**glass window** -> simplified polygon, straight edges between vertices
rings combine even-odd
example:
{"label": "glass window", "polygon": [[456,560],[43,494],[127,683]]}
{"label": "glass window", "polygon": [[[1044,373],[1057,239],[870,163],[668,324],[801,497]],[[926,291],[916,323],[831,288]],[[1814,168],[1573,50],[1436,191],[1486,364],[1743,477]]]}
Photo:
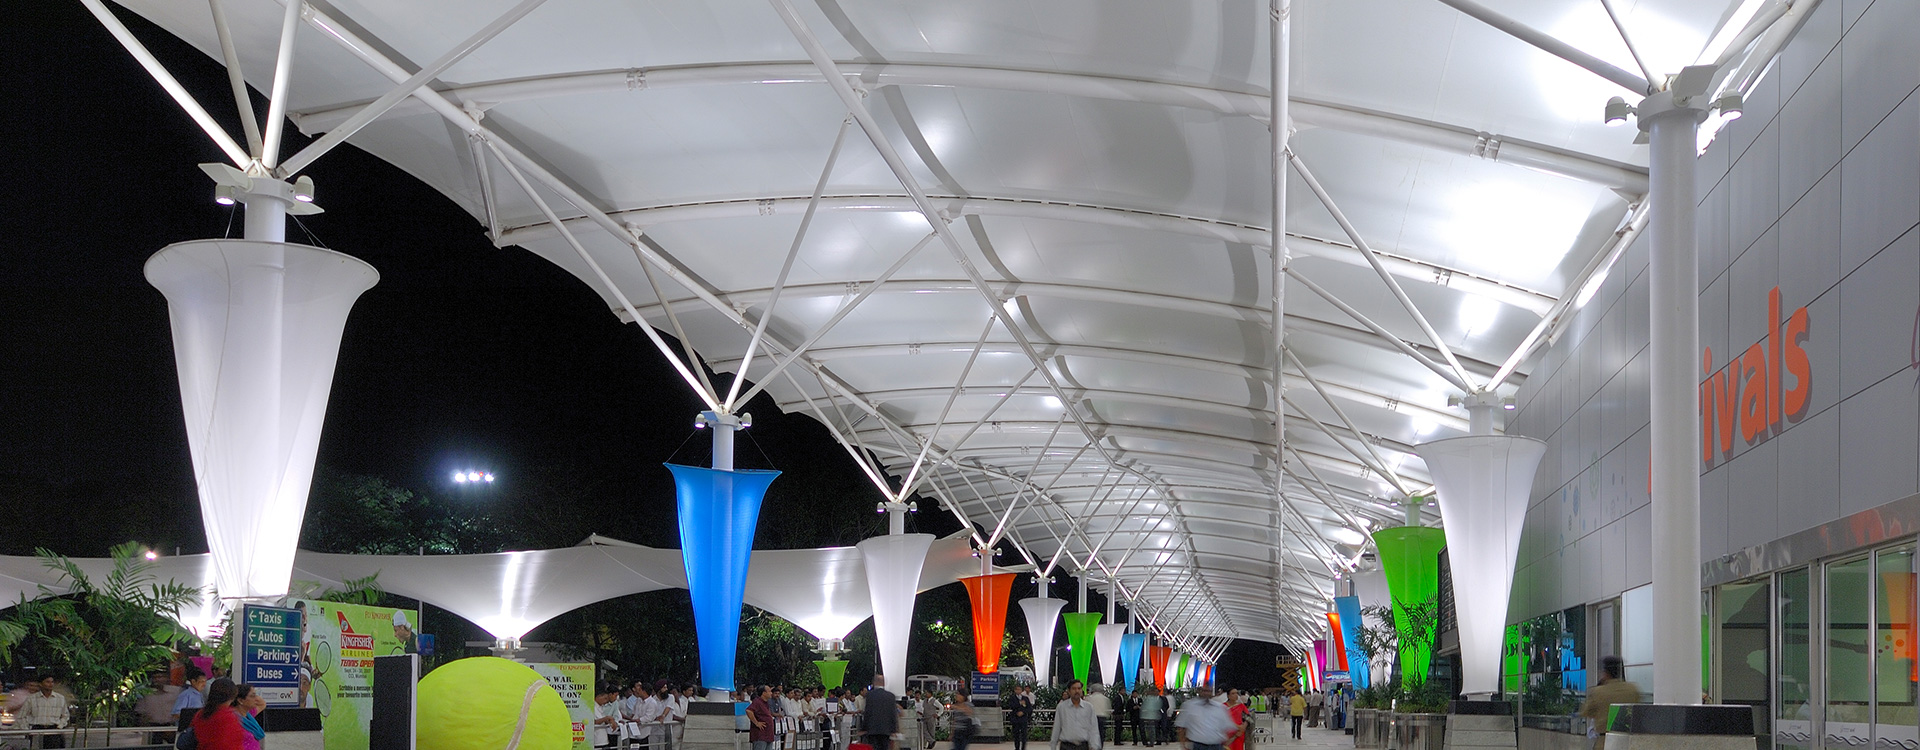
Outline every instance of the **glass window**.
{"label": "glass window", "polygon": [[1862,677],[1873,674],[1871,641],[1872,589],[1869,581],[1871,558],[1862,558],[1830,564],[1826,566],[1826,720],[1824,726],[1824,745],[1829,748],[1859,748],[1870,742],[1873,681]]}
{"label": "glass window", "polygon": [[1777,748],[1801,750],[1812,747],[1813,737],[1811,622],[1811,575],[1807,568],[1781,573],[1778,584],[1778,671],[1775,690],[1779,700],[1775,711],[1774,736]]}
{"label": "glass window", "polygon": [[1920,722],[1916,721],[1916,682],[1918,678],[1915,655],[1915,573],[1913,544],[1880,550],[1876,555],[1875,638],[1874,637],[1876,747],[1909,748],[1920,746]]}
{"label": "glass window", "polygon": [[[1720,654],[1718,688],[1719,703],[1769,706],[1771,664],[1770,660],[1771,644],[1770,622],[1772,609],[1769,582],[1763,581],[1731,584],[1718,587],[1715,611],[1718,621],[1714,638]],[[1769,737],[1772,733],[1762,726],[1762,734]]]}

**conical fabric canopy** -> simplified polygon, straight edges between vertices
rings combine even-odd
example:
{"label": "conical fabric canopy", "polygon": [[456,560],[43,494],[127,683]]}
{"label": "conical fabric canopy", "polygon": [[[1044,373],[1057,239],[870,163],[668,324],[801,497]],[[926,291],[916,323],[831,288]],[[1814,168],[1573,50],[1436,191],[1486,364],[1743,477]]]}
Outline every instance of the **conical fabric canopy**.
{"label": "conical fabric canopy", "polygon": [[1016,573],[1003,573],[960,578],[968,591],[972,606],[972,620],[976,659],[976,671],[985,674],[997,673],[1003,641],[1008,599]]}
{"label": "conical fabric canopy", "polygon": [[1095,646],[1100,661],[1103,683],[1109,685],[1119,684],[1121,677],[1120,673],[1121,659],[1120,655],[1121,641],[1128,628],[1126,624],[1105,624],[1095,627]]}
{"label": "conical fabric canopy", "polygon": [[1416,447],[1416,451],[1426,462],[1435,484],[1449,550],[1449,562],[1455,580],[1473,581],[1476,585],[1455,587],[1455,609],[1459,622],[1463,693],[1486,696],[1500,691],[1500,663],[1517,553],[1534,475],[1546,448],[1545,442],[1520,436],[1478,435],[1432,441]]}
{"label": "conical fabric canopy", "polygon": [[1081,612],[1063,615],[1071,651],[1071,659],[1075,678],[1085,683],[1089,682],[1092,658],[1095,646],[1093,637],[1095,629],[1104,617],[1100,612]]}
{"label": "conical fabric canopy", "polygon": [[1139,633],[1129,633],[1122,636],[1121,641],[1119,658],[1126,688],[1130,693],[1136,689],[1140,665],[1147,635]]}
{"label": "conical fabric canopy", "polygon": [[[1421,527],[1394,527],[1377,531],[1373,534],[1381,565],[1390,591],[1395,619],[1403,629],[1408,623],[1407,608],[1435,601],[1438,593],[1438,554],[1446,545],[1445,533],[1438,529]],[[1410,685],[1424,682],[1430,665],[1431,645],[1414,643],[1402,638],[1399,649],[1401,675]]]}
{"label": "conical fabric canopy", "polygon": [[1147,646],[1150,664],[1153,672],[1152,679],[1154,684],[1164,688],[1170,686],[1170,675],[1168,667],[1172,651],[1170,647],[1154,645]]}
{"label": "conical fabric canopy", "polygon": [[675,479],[679,527],[687,584],[694,611],[702,686],[712,690],[732,690],[741,609],[752,550],[753,537],[764,492],[780,472],[757,470],[726,470],[667,464]]}
{"label": "conical fabric canopy", "polygon": [[857,544],[863,556],[873,608],[875,629],[881,658],[881,668],[887,686],[897,692],[905,688],[907,675],[907,648],[917,586],[928,552],[936,537],[929,534],[902,534],[870,538]]}
{"label": "conical fabric canopy", "polygon": [[844,684],[844,676],[848,662],[841,660],[817,660],[813,661],[819,672],[824,689],[830,690],[840,687]]}
{"label": "conical fabric canopy", "polygon": [[144,275],[167,299],[188,441],[205,530],[221,598],[262,599],[287,594],[345,319],[358,296],[376,283],[379,275],[368,264],[338,252],[289,243],[236,240],[182,242],[163,249],[147,261]]}
{"label": "conical fabric canopy", "polygon": [[1043,686],[1051,685],[1052,652],[1057,619],[1067,602],[1061,599],[1036,597],[1024,599],[1019,602],[1027,623],[1037,684]]}

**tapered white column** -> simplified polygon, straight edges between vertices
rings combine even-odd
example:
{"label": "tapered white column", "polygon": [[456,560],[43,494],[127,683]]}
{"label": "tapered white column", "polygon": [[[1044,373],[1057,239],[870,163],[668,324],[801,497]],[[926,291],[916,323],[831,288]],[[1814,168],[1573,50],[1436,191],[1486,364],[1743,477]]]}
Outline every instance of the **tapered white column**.
{"label": "tapered white column", "polygon": [[906,658],[917,587],[928,551],[935,538],[932,534],[892,534],[865,540],[856,545],[862,553],[874,614],[874,624],[880,653],[881,669],[888,687],[898,693],[905,689],[907,675]]}
{"label": "tapered white column", "polygon": [[[271,598],[287,592],[344,323],[355,300],[379,280],[374,268],[350,256],[317,247],[252,239],[179,242],[156,253],[145,265],[146,278],[167,297],[189,447],[218,591],[221,598]],[[280,236],[284,236],[284,204],[259,214],[282,216]],[[263,218],[257,233],[270,237],[273,226]],[[255,234],[255,209],[248,208],[249,235]]]}
{"label": "tapered white column", "polygon": [[1066,600],[1048,597],[1048,579],[1043,576],[1036,576],[1037,596],[1019,601],[1029,631],[1036,681],[1039,686],[1051,686],[1054,638],[1060,613],[1067,604]]}
{"label": "tapered white column", "polygon": [[1651,537],[1653,581],[1654,702],[1664,704],[1699,704],[1701,695],[1700,508],[1698,443],[1700,431],[1698,387],[1699,325],[1695,189],[1696,136],[1704,111],[1683,101],[1677,106],[1670,91],[1651,96],[1639,106],[1639,126],[1650,133],[1650,308],[1651,485]]}

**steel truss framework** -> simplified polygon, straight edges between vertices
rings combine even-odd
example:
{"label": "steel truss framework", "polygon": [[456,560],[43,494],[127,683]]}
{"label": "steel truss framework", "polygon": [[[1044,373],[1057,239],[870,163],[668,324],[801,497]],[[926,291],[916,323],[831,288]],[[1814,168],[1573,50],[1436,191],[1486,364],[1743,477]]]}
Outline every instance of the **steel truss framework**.
{"label": "steel truss framework", "polygon": [[[1413,443],[1467,426],[1446,393],[1512,393],[1535,352],[1562,334],[1647,223],[1645,156],[1554,121],[1526,97],[1497,100],[1492,121],[1512,115],[1517,136],[1463,125],[1382,92],[1375,79],[1469,60],[1479,68],[1523,71],[1562,65],[1642,95],[1665,84],[1633,50],[1641,74],[1465,0],[1375,0],[1413,18],[1452,7],[1488,24],[1486,49],[1409,50],[1349,76],[1318,70],[1297,83],[1292,48],[1359,30],[1391,34],[1394,13],[1312,7],[1297,30],[1290,0],[1216,24],[1263,29],[1266,64],[1220,67],[1201,85],[1180,65],[1140,76],[1088,72],[1125,62],[1101,47],[1043,52],[1062,64],[1043,68],[995,17],[1011,7],[943,8],[943,23],[1002,45],[1006,65],[878,6],[727,0],[739,27],[725,29],[776,54],[615,67],[542,63],[561,29],[596,23],[645,29],[562,2],[491,3],[487,23],[450,47],[425,20],[453,18],[449,2],[421,0],[418,15],[340,10],[295,0],[213,0],[204,11],[132,0],[127,5],[224,61],[245,126],[243,142],[226,133],[97,0],[83,0],[242,171],[288,178],[347,141],[408,167],[471,209],[498,244],[528,247],[587,280],[623,320],[637,323],[711,409],[730,411],[762,391],[817,418],[886,497],[931,494],[987,547],[1005,545],[1044,577],[1061,568],[1097,582],[1167,642],[1213,660],[1234,637],[1304,644],[1322,627],[1329,581],[1350,572],[1366,552],[1365,532],[1401,519],[1400,499],[1429,489]],[[1575,234],[1555,273],[1512,273],[1414,220],[1437,197],[1381,179],[1395,159],[1427,165],[1444,187],[1506,181],[1526,191],[1574,184]],[[628,117],[637,108],[660,121],[729,132],[715,137],[798,178],[738,179],[719,194],[674,191],[667,173],[663,199],[618,188],[676,147],[595,140],[595,117]],[[1079,166],[1124,165],[1105,178],[1007,177],[1033,165],[1018,136],[935,139],[933,134],[1017,126],[1018,117],[979,92],[1075,113],[1059,121],[1102,154]],[[1154,196],[1168,170],[1129,166],[1127,154],[1177,151],[1221,140],[1235,158],[1191,167],[1196,184],[1259,185],[1271,192],[1271,209]],[[1713,33],[1725,87],[1749,87],[1805,14],[1768,9],[1730,14],[1750,26]],[[699,110],[772,95],[796,114],[741,124]],[[1172,258],[1196,268],[1231,266],[1215,287],[1125,269]],[[1077,3],[1060,18],[1109,20],[1142,40],[1160,31],[1097,3]],[[320,140],[282,161],[278,143],[287,118]],[[1708,39],[1720,10],[1682,12],[1671,10]],[[886,55],[902,24],[932,47]],[[263,127],[247,103],[247,82],[271,93]],[[787,135],[829,122],[838,126],[830,142]],[[590,115],[580,128],[545,109]]]}

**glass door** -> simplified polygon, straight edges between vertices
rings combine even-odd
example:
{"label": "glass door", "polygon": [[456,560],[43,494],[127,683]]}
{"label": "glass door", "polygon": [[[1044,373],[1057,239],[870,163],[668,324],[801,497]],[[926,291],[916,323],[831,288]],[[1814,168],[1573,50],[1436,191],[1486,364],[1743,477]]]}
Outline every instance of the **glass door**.
{"label": "glass door", "polygon": [[[1714,684],[1719,703],[1740,704],[1765,707],[1770,705],[1772,636],[1771,631],[1772,600],[1769,581],[1764,580],[1723,585],[1717,589],[1715,606],[1716,628],[1713,635],[1717,648],[1717,680]],[[1756,727],[1765,747],[1765,738],[1772,737],[1771,727]],[[1763,712],[1757,718],[1770,718],[1770,712]]]}
{"label": "glass door", "polygon": [[1874,620],[1875,747],[1893,750],[1912,750],[1920,747],[1920,722],[1916,721],[1916,683],[1920,683],[1920,668],[1916,664],[1914,545],[1909,544],[1880,550],[1876,554]]}
{"label": "glass door", "polygon": [[1826,565],[1826,635],[1825,642],[1826,700],[1823,738],[1825,747],[1855,750],[1871,743],[1873,680],[1863,678],[1874,673],[1871,640],[1874,625],[1871,576],[1872,557],[1860,557]]}
{"label": "glass door", "polygon": [[1774,738],[1776,749],[1809,750],[1814,746],[1814,722],[1812,646],[1812,605],[1811,574],[1807,567],[1780,574],[1778,578],[1776,657],[1778,661],[1775,682]]}

